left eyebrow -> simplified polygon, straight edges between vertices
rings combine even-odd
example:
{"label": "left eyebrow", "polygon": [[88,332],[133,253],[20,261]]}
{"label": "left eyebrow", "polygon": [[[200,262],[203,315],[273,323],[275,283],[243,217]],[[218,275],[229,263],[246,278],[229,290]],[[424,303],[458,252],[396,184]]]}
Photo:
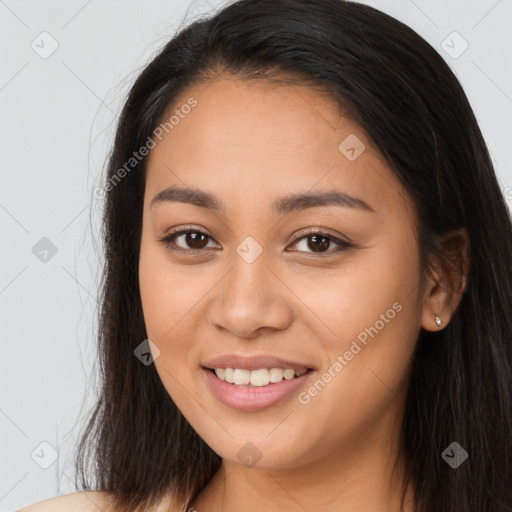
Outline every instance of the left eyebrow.
{"label": "left eyebrow", "polygon": [[337,190],[323,191],[325,192],[295,194],[276,200],[273,205],[273,209],[276,213],[285,214],[294,211],[301,211],[310,208],[334,205],[338,206],[354,208],[376,213],[374,209],[367,203],[361,199]]}
{"label": "left eyebrow", "polygon": [[[302,211],[310,208],[334,205],[353,208],[375,213],[377,212],[367,203],[361,199],[337,190],[331,190],[315,193],[308,192],[289,195],[278,199],[273,203],[272,208],[275,213],[284,214],[294,211]],[[210,193],[196,188],[179,188],[175,186],[170,186],[155,195],[150,204],[150,208],[160,202],[181,202],[216,211],[225,211],[225,206],[217,197]]]}

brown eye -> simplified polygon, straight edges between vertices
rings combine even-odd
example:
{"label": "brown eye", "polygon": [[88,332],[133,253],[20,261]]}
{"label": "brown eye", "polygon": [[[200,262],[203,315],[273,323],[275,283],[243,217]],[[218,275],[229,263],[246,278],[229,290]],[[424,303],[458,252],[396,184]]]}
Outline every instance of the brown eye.
{"label": "brown eye", "polygon": [[[201,250],[207,247],[208,240],[211,236],[199,230],[181,230],[181,231],[167,235],[159,240],[173,250],[181,250],[186,251]],[[177,239],[182,239],[180,244],[176,243]],[[182,247],[184,243],[185,247]]]}
{"label": "brown eye", "polygon": [[[311,232],[297,239],[292,245],[304,244],[301,247],[309,250],[305,251],[298,251],[301,252],[308,252],[322,254],[331,254],[346,250],[354,245],[326,233],[318,232]],[[332,243],[338,246],[338,249],[327,251]]]}
{"label": "brown eye", "polygon": [[315,252],[323,252],[323,250],[329,249],[331,238],[321,235],[313,235],[306,238],[312,241],[312,244],[308,244],[308,248],[311,248]]}
{"label": "brown eye", "polygon": [[190,248],[195,249],[200,249],[204,248],[207,244],[207,240],[208,236],[200,232],[189,232],[183,235],[184,241]]}

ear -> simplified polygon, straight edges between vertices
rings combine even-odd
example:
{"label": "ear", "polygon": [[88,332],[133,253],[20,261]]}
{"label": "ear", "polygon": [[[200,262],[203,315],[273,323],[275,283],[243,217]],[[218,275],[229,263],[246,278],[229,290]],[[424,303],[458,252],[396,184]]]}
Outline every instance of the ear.
{"label": "ear", "polygon": [[[422,327],[428,331],[437,331],[444,328],[448,324],[456,310],[461,300],[467,284],[467,279],[469,272],[469,248],[470,244],[469,237],[465,228],[460,228],[441,237],[439,244],[443,252],[443,257],[437,261],[433,274],[435,279],[428,278],[424,294],[422,318]],[[442,321],[441,325],[436,324],[436,316]]]}

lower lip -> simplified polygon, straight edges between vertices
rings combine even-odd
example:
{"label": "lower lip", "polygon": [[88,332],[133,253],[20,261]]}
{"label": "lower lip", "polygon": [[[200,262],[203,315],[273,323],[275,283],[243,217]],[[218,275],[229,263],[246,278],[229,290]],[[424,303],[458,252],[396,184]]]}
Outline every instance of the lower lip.
{"label": "lower lip", "polygon": [[283,378],[282,382],[269,384],[265,386],[253,387],[238,386],[224,381],[218,378],[215,373],[207,369],[202,368],[212,392],[217,399],[225,405],[236,410],[247,412],[252,412],[259,411],[272,406],[293,394],[307,381],[313,372],[312,370],[308,370],[305,374],[288,380]]}

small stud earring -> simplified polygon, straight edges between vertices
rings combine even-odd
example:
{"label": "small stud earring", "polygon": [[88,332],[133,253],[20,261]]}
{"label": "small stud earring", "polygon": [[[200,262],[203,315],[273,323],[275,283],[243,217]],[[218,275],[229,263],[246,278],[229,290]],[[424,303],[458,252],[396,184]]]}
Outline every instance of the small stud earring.
{"label": "small stud earring", "polygon": [[440,318],[436,315],[435,316],[435,321],[438,326],[441,326],[442,324],[442,322]]}

